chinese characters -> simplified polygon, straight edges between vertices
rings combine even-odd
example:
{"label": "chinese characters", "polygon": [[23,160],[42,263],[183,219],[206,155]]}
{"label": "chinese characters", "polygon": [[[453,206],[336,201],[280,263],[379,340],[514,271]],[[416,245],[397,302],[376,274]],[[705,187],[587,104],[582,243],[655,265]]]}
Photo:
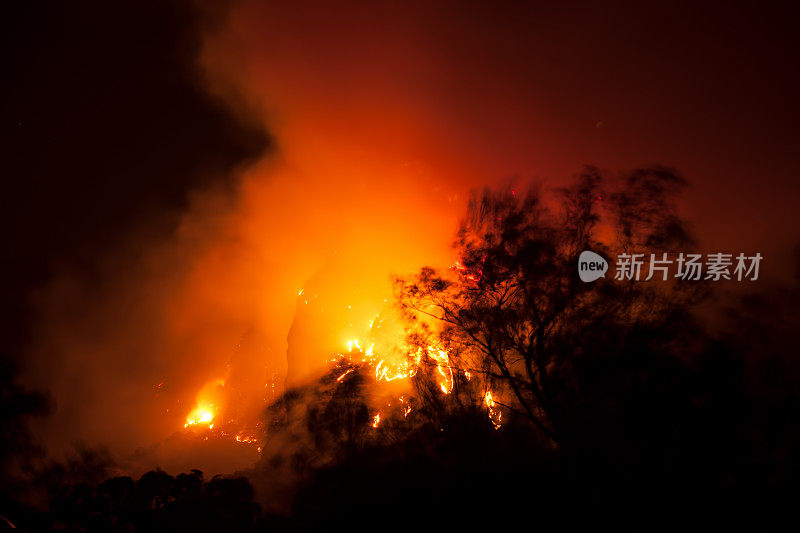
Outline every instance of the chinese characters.
{"label": "chinese characters", "polygon": [[740,253],[734,258],[733,254],[727,253],[712,253],[704,255],[680,252],[678,255],[665,253],[656,254],[652,252],[646,260],[646,254],[632,254],[622,253],[617,256],[615,280],[623,280],[648,281],[655,278],[665,281],[672,277],[683,280],[706,280],[717,281],[721,280],[756,281],[759,275],[759,268],[762,257],[760,253],[750,256]]}

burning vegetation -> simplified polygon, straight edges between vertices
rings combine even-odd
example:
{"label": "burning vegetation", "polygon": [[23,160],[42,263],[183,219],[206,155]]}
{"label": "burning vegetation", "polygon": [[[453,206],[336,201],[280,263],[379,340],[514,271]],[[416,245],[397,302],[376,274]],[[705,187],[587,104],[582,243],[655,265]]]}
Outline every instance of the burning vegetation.
{"label": "burning vegetation", "polygon": [[[4,217],[3,304],[0,362],[0,526],[32,531],[249,531],[463,530],[772,531],[797,521],[785,501],[800,481],[800,251],[788,261],[797,235],[796,67],[796,17],[767,5],[680,7],[661,2],[562,6],[533,3],[446,2],[344,3],[166,1],[132,5],[16,2],[7,17],[8,97]],[[686,180],[674,169],[656,166],[615,173],[587,167],[571,181],[564,178],[586,159],[606,168],[626,168],[640,160],[673,162],[699,181],[679,211]],[[723,273],[731,251],[760,264],[747,283]],[[648,282],[632,279],[648,268]]]}
{"label": "burning vegetation", "polygon": [[[455,242],[456,259],[449,269],[424,268],[416,275],[396,278],[394,297],[360,327],[349,314],[341,347],[320,355],[318,373],[276,395],[254,424],[229,416],[231,394],[225,379],[215,380],[200,389],[183,429],[202,439],[225,439],[257,448],[261,460],[249,474],[268,512],[293,515],[308,526],[337,514],[336,506],[362,498],[375,504],[361,518],[384,516],[397,488],[382,484],[380,501],[363,492],[364,468],[384,473],[406,490],[427,492],[391,469],[406,463],[423,481],[433,474],[447,480],[450,506],[483,505],[466,497],[463,487],[515,478],[517,470],[559,486],[553,494],[534,487],[528,495],[554,504],[558,494],[574,483],[583,483],[589,494],[597,490],[596,475],[609,480],[614,488],[631,496],[630,487],[678,486],[678,479],[707,456],[691,444],[671,439],[675,431],[702,435],[702,420],[715,415],[690,405],[704,405],[722,392],[707,383],[696,389],[688,384],[719,363],[720,348],[695,310],[712,295],[708,283],[679,284],[672,282],[638,284],[608,280],[586,285],[572,275],[576,255],[588,248],[610,257],[617,251],[693,249],[694,241],[675,211],[675,200],[685,182],[668,168],[641,169],[611,180],[590,168],[573,185],[547,195],[510,189],[475,193]],[[681,453],[683,463],[674,473],[641,453],[656,456],[666,453]],[[325,298],[306,287],[298,292],[298,309],[304,310]],[[471,462],[485,454],[496,458],[478,468]],[[716,476],[734,472],[720,463]],[[466,466],[474,479],[452,469]],[[345,497],[337,488],[341,483],[353,493]]]}
{"label": "burning vegetation", "polygon": [[[695,245],[684,223],[675,214],[675,199],[685,183],[670,169],[648,167],[611,179],[590,168],[571,186],[551,193],[486,190],[474,194],[455,242],[456,261],[447,269],[422,268],[417,274],[395,278],[393,297],[359,327],[348,312],[341,347],[320,355],[317,374],[265,398],[257,417],[237,416],[236,385],[229,374],[201,387],[179,433],[193,440],[255,448],[259,461],[243,473],[248,479],[203,481],[201,472],[173,477],[156,470],[135,481],[124,476],[107,480],[110,465],[84,458],[71,469],[49,468],[59,511],[36,518],[82,524],[81,503],[113,500],[113,520],[167,530],[186,505],[209,515],[209,523],[222,523],[227,509],[246,509],[238,530],[253,531],[276,528],[316,530],[332,526],[367,527],[391,517],[399,524],[434,512],[436,525],[473,525],[475,520],[522,521],[534,501],[543,527],[584,527],[601,519],[634,528],[662,506],[663,498],[676,491],[695,502],[715,490],[720,498],[760,498],[778,493],[795,477],[790,453],[800,441],[783,418],[768,418],[776,403],[796,396],[789,385],[798,368],[791,360],[793,334],[761,315],[760,334],[771,339],[769,352],[743,332],[754,317],[712,329],[707,307],[713,295],[709,283],[636,282],[605,279],[583,284],[573,272],[577,256],[587,248],[612,257],[617,250],[688,250]],[[772,295],[764,308],[796,318],[796,299]],[[786,430],[761,452],[746,435],[767,435],[773,422]],[[88,463],[94,473],[87,495],[79,496],[75,478]],[[309,309],[308,299],[325,300],[319,293],[302,289],[298,309]],[[769,365],[783,369],[786,380],[766,378]],[[750,478],[753,465],[771,474],[754,483]],[[687,518],[678,512],[661,523],[677,525]],[[736,520],[753,520],[753,516],[737,512]],[[575,504],[586,513],[569,514]]]}

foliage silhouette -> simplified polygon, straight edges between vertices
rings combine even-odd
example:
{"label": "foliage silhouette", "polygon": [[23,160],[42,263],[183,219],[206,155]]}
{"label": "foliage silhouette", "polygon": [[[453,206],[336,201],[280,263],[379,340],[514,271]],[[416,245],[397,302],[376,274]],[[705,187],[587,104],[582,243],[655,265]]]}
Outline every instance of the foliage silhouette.
{"label": "foliage silhouette", "polygon": [[[102,480],[103,455],[86,452],[70,464],[53,467],[38,477],[48,486],[49,509],[24,516],[31,529],[78,531],[248,531],[460,527],[533,527],[547,531],[610,527],[620,530],[772,529],[790,512],[785,500],[797,484],[800,449],[797,336],[800,326],[800,287],[754,286],[759,292],[720,299],[706,282],[601,280],[583,284],[575,274],[577,255],[589,248],[610,259],[621,253],[691,252],[696,246],[689,230],[677,214],[675,199],[686,182],[675,173],[661,167],[637,170],[613,180],[590,168],[552,200],[541,194],[486,190],[474,195],[454,245],[461,260],[448,272],[424,268],[418,275],[397,281],[398,300],[408,321],[410,350],[436,345],[449,352],[455,376],[448,395],[438,386],[436,361],[423,359],[423,368],[412,378],[416,393],[406,404],[385,410],[378,428],[371,423],[375,381],[368,365],[342,362],[315,382],[289,390],[265,412],[267,435],[259,465],[244,478],[204,480],[199,470],[174,477],[155,469],[135,481],[125,476]],[[499,430],[487,414],[484,394],[490,389],[504,413]]]}

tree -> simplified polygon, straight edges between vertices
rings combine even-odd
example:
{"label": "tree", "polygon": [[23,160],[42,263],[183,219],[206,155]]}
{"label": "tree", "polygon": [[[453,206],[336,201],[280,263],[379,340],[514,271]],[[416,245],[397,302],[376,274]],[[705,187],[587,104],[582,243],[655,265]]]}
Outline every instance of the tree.
{"label": "tree", "polygon": [[[642,336],[655,332],[664,342],[674,328],[689,325],[688,306],[703,296],[702,283],[641,283],[604,279],[584,284],[575,274],[578,255],[584,250],[592,250],[609,259],[622,252],[655,253],[689,250],[694,241],[676,212],[674,199],[686,183],[676,172],[660,167],[635,170],[614,180],[589,167],[571,186],[556,191],[553,199],[534,190],[523,195],[510,188],[498,192],[488,189],[473,194],[454,243],[459,259],[447,273],[424,267],[417,276],[396,281],[400,304],[409,321],[418,323],[411,343],[444,346],[458,375],[479,376],[481,394],[491,390],[496,403],[530,421],[553,444],[564,446],[574,426],[569,420],[579,415],[578,402],[585,403],[588,389],[576,394],[582,375],[578,368],[591,362],[592,357],[620,356]],[[604,343],[603,350],[596,349],[595,343]]]}

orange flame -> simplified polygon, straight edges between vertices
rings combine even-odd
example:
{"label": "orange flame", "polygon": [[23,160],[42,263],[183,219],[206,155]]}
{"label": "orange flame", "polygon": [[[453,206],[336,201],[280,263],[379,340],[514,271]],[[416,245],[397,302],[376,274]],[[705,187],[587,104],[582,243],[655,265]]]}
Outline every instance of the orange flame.
{"label": "orange flame", "polygon": [[225,385],[225,379],[217,379],[205,385],[197,395],[195,408],[187,416],[184,428],[191,426],[207,426],[210,430],[214,426],[213,421],[218,412],[221,396],[219,389]]}

